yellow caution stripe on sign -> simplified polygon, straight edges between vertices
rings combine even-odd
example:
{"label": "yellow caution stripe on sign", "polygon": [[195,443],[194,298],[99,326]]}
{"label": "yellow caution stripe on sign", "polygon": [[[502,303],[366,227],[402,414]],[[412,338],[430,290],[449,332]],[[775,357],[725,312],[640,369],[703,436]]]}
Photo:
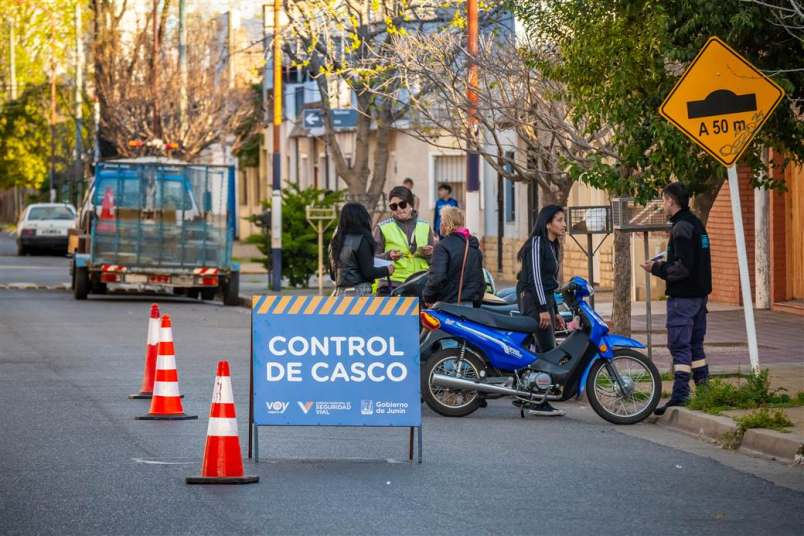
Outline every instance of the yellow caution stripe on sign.
{"label": "yellow caution stripe on sign", "polygon": [[252,309],[259,315],[323,315],[382,316],[419,316],[418,299],[410,297],[356,297],[347,296],[333,297],[311,296],[293,296],[289,295],[281,296],[270,295],[266,296],[253,296],[252,301]]}

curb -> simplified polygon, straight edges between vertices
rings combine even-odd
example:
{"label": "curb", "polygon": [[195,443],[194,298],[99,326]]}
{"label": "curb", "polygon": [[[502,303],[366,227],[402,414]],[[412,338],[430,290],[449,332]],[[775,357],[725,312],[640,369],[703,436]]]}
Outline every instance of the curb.
{"label": "curb", "polygon": [[71,286],[70,283],[50,284],[27,283],[24,282],[20,283],[5,283],[7,284],[0,283],[0,290],[70,290]]}
{"label": "curb", "polygon": [[[653,423],[678,430],[703,439],[722,445],[727,438],[738,437],[738,426],[731,418],[712,415],[683,408],[670,408],[664,416],[651,419]],[[783,433],[772,430],[762,429],[747,429],[744,434],[739,444],[738,450],[746,454],[762,456],[790,463],[804,464],[804,436],[792,433]]]}
{"label": "curb", "polygon": [[740,446],[740,450],[772,457],[778,459],[804,465],[804,436],[798,434],[777,432],[773,430],[757,429],[750,429],[745,432],[742,442]]}

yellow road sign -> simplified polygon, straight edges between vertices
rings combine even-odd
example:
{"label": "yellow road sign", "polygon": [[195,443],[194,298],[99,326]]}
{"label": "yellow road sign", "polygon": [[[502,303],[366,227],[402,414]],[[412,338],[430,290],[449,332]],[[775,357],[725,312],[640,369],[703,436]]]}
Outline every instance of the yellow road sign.
{"label": "yellow road sign", "polygon": [[705,150],[725,166],[730,166],[736,162],[785,94],[781,87],[762,73],[717,37],[710,37],[660,107],[661,114]]}

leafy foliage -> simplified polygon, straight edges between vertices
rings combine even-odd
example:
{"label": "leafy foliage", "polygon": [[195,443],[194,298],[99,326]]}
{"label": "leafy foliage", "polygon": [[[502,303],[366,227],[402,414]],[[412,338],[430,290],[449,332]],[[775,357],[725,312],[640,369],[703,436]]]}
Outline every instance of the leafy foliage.
{"label": "leafy foliage", "polygon": [[[291,286],[307,288],[311,277],[318,272],[318,232],[306,221],[305,206],[325,207],[332,207],[342,200],[342,193],[313,188],[302,189],[290,182],[282,191],[282,248],[283,252],[282,263],[282,275],[287,277]],[[269,247],[270,241],[270,226],[261,234],[252,236],[247,239],[248,243],[257,245],[261,253],[266,256],[263,262],[268,270],[272,269]],[[324,252],[326,253],[337,222],[333,222],[324,234]],[[263,208],[268,211],[271,207],[271,200],[263,201]],[[254,223],[256,217],[249,218]]]}
{"label": "leafy foliage", "polygon": [[[656,190],[674,178],[685,182],[693,193],[716,193],[725,177],[725,170],[680,133],[658,114],[658,108],[688,63],[711,35],[718,35],[760,68],[765,70],[788,92],[788,99],[775,111],[743,159],[756,170],[761,166],[760,151],[763,145],[784,151],[798,161],[804,158],[804,123],[796,120],[794,104],[804,93],[804,74],[799,63],[804,55],[804,44],[773,23],[760,6],[733,0],[528,0],[512,3],[512,8],[538,37],[544,49],[554,51],[553,58],[538,63],[539,68],[566,87],[564,98],[573,105],[577,121],[584,120],[590,132],[605,125],[612,129],[612,143],[618,158],[601,155],[590,169],[571,166],[578,178],[617,195],[631,195],[643,201],[656,195]],[[764,178],[762,185],[775,188],[781,185]]]}
{"label": "leafy foliage", "polygon": [[755,428],[762,428],[771,429],[779,431],[785,431],[785,429],[793,426],[793,424],[783,410],[777,409],[772,411],[767,408],[762,408],[743,416],[735,419],[741,429],[744,430]]}
{"label": "leafy foliage", "polygon": [[[0,189],[16,186],[39,189],[48,177],[50,146],[49,109],[49,81],[51,62],[56,66],[57,110],[55,133],[55,169],[57,178],[67,172],[72,161],[75,139],[73,117],[74,110],[73,89],[64,79],[72,77],[74,68],[73,49],[75,41],[74,2],[54,2],[45,10],[37,0],[17,0],[0,3],[0,17],[3,37],[0,41],[0,144]],[[14,49],[16,80],[16,98],[12,99],[10,71],[10,26],[14,28]],[[87,10],[83,9],[84,27],[89,21]],[[91,117],[91,111],[88,106],[84,108],[84,117]],[[90,137],[86,129],[82,132],[85,141]],[[88,3],[81,1],[83,7]]]}
{"label": "leafy foliage", "polygon": [[781,389],[771,390],[770,385],[768,371],[764,370],[759,374],[746,377],[745,381],[735,385],[718,378],[713,378],[706,384],[697,388],[689,403],[689,408],[713,414],[717,414],[726,409],[751,409],[772,404],[786,404],[791,402],[790,396],[785,393]]}

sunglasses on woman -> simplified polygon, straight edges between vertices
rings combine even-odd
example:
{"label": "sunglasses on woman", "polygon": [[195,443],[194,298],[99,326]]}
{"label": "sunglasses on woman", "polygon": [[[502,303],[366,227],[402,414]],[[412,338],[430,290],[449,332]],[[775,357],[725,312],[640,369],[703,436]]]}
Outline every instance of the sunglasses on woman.
{"label": "sunglasses on woman", "polygon": [[397,211],[395,210],[400,209],[405,210],[408,206],[408,202],[404,201],[402,201],[398,203],[390,203],[389,207],[391,211]]}

